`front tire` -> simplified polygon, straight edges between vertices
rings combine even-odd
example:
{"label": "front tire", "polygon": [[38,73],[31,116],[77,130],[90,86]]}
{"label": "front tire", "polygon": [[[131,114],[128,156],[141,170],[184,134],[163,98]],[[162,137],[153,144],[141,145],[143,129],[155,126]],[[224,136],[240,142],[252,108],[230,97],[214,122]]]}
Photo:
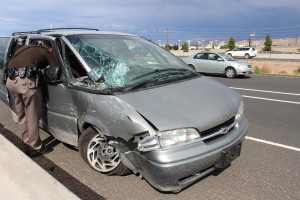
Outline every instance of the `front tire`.
{"label": "front tire", "polygon": [[234,68],[230,67],[228,67],[227,69],[226,67],[225,74],[227,78],[232,78],[236,77],[236,70]]}
{"label": "front tire", "polygon": [[88,128],[79,138],[79,151],[81,156],[88,165],[93,169],[102,173],[109,175],[125,175],[131,172],[121,161],[119,150],[111,144],[116,144],[120,142],[107,139],[99,133],[92,128]]}

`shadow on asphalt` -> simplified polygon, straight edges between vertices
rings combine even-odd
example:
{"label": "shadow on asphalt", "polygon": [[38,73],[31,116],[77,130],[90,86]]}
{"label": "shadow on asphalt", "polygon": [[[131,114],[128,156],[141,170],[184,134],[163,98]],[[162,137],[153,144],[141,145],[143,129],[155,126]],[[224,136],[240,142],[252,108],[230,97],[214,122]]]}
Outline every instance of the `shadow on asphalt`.
{"label": "shadow on asphalt", "polygon": [[[98,194],[82,183],[77,179],[70,174],[65,171],[50,160],[44,156],[40,156],[33,159],[36,163],[49,173],[52,176],[66,187],[81,199],[87,199],[91,200],[95,199],[100,200],[104,200],[105,198]],[[22,151],[24,151],[23,147],[22,140],[12,132],[4,127],[0,122],[0,133],[5,137],[18,148]],[[52,136],[47,137],[44,141],[43,139],[43,144],[53,147],[59,144],[61,142],[57,140]]]}

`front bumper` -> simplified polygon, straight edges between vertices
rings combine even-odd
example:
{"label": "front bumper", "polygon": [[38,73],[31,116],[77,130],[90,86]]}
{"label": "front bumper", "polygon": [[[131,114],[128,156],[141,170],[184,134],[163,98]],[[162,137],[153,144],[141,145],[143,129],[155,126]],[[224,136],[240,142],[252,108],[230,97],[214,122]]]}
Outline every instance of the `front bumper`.
{"label": "front bumper", "polygon": [[208,142],[200,141],[183,146],[177,147],[172,149],[142,153],[135,151],[131,152],[132,155],[126,155],[129,156],[134,156],[136,161],[134,165],[136,169],[132,171],[138,171],[152,186],[161,191],[171,191],[176,193],[181,191],[184,188],[198,180],[216,169],[215,165],[218,163],[221,158],[222,151],[242,142],[248,130],[248,123],[245,117],[243,116],[233,129],[228,133]]}
{"label": "front bumper", "polygon": [[254,72],[254,70],[252,69],[248,69],[246,70],[242,70],[237,72],[237,75],[244,75],[253,74]]}

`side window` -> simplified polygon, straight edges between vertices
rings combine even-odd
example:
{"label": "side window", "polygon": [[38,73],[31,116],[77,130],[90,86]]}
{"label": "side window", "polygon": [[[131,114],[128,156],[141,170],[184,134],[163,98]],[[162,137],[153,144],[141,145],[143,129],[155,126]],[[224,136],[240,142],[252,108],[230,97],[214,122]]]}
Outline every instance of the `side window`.
{"label": "side window", "polygon": [[4,65],[4,63],[5,51],[8,44],[9,38],[10,37],[0,37],[0,70],[2,70]]}
{"label": "side window", "polygon": [[207,59],[207,57],[205,55],[207,54],[201,53],[198,54],[194,56],[196,57],[193,58],[198,59]]}
{"label": "side window", "polygon": [[9,55],[7,55],[8,59],[10,59],[14,54],[17,50],[18,49],[23,46],[24,46],[26,41],[26,37],[22,37],[24,36],[16,38],[13,41],[12,39],[12,43],[11,46],[9,50]]}
{"label": "side window", "polygon": [[218,60],[218,58],[219,56],[215,54],[211,54],[213,53],[209,54],[208,55],[208,60]]}
{"label": "side window", "polygon": [[67,67],[68,65],[69,71],[70,71],[72,76],[75,78],[83,77],[87,76],[87,73],[72,51],[70,49],[68,46],[65,46],[64,63]]}
{"label": "side window", "polygon": [[[50,40],[44,39],[29,39],[29,40],[28,44],[32,45],[43,46],[48,48],[51,53],[55,56],[56,61],[56,65],[58,66],[60,62],[59,63],[60,58],[59,58],[60,56],[56,54],[55,50],[56,50],[57,45],[53,44]],[[58,53],[59,55],[59,50]]]}

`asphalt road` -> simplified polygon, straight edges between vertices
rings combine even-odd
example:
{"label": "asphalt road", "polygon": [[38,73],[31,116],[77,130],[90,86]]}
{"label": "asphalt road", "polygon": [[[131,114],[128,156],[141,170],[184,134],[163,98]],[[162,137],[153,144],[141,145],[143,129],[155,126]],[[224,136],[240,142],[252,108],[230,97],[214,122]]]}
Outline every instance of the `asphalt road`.
{"label": "asphalt road", "polygon": [[[231,166],[220,172],[211,174],[200,181],[192,185],[178,194],[162,193],[155,190],[144,180],[132,174],[124,177],[114,176],[110,177],[96,172],[89,168],[81,158],[77,150],[69,147],[50,137],[47,133],[41,132],[43,141],[54,146],[54,151],[49,154],[33,159],[42,167],[82,199],[141,199],[145,200],[152,199],[223,199],[300,199],[300,77],[264,76],[252,75],[244,78],[230,79],[215,76],[211,78],[231,87],[244,96],[245,114],[250,125],[247,137],[243,144],[241,156],[233,162]],[[18,126],[13,123],[8,108],[1,101],[0,106],[1,113],[0,120],[0,132],[17,146],[21,148],[21,143]]]}

